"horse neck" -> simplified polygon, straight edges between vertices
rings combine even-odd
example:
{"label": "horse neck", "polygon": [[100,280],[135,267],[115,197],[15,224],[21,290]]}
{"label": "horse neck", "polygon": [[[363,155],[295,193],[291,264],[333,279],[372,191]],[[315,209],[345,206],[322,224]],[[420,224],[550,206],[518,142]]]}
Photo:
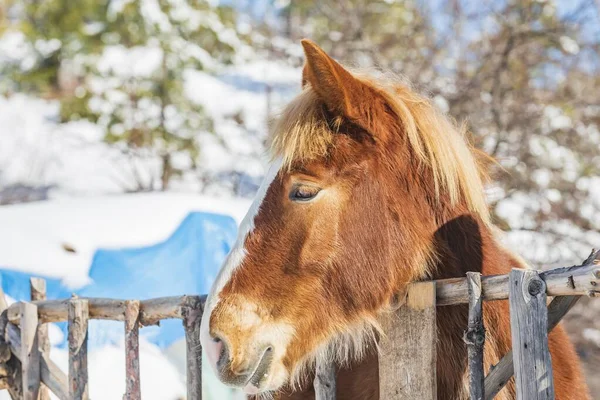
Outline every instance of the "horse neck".
{"label": "horse neck", "polygon": [[468,271],[480,272],[484,275],[504,274],[509,272],[511,268],[522,266],[519,260],[502,246],[490,227],[474,214],[463,214],[448,221],[438,228],[434,235],[434,246],[437,256],[437,264],[432,272],[432,279],[439,279],[459,277],[464,277]]}
{"label": "horse neck", "polygon": [[[485,275],[507,274],[513,267],[522,266],[521,262],[501,245],[491,228],[474,215],[464,214],[453,219],[442,225],[434,235],[438,259],[432,278],[437,279],[464,277],[468,271],[480,272]],[[467,363],[467,354],[462,335],[467,324],[468,307],[464,305],[444,307],[444,311],[438,314],[438,352],[445,355],[439,358],[437,367],[438,381],[438,399],[466,398],[465,383]],[[486,349],[484,354],[486,369],[491,365],[497,364],[501,357],[510,350],[510,324],[506,302],[493,302],[484,304],[485,309],[484,313],[485,325],[495,327],[488,333]]]}

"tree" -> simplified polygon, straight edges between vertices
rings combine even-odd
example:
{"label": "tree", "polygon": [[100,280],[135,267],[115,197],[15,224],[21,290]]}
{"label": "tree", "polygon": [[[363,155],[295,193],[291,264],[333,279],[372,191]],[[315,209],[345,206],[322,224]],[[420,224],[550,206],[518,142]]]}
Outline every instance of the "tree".
{"label": "tree", "polygon": [[131,167],[136,183],[126,190],[166,190],[173,177],[196,167],[199,150],[198,132],[212,132],[212,121],[202,108],[191,101],[183,91],[187,70],[209,71],[231,61],[241,43],[234,29],[235,14],[232,8],[214,6],[207,0],[133,0],[127,1],[85,0],[74,7],[66,0],[27,0],[17,26],[33,56],[26,69],[18,59],[5,74],[13,89],[59,99],[61,103],[61,121],[66,122],[85,118],[105,129],[105,141],[118,148],[132,160]]}

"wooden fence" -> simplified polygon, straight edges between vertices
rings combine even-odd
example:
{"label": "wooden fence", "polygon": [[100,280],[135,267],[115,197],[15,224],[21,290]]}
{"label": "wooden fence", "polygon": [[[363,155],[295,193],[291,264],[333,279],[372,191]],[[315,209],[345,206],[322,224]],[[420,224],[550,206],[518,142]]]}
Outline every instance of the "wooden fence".
{"label": "wooden fence", "polygon": [[[379,359],[380,399],[436,399],[436,312],[438,307],[469,303],[469,316],[464,338],[468,350],[470,395],[473,400],[492,399],[515,374],[518,399],[554,399],[552,369],[548,345],[548,334],[574,305],[581,296],[600,296],[600,252],[593,252],[582,265],[542,272],[516,269],[506,276],[483,276],[470,272],[466,278],[421,282],[410,285],[393,315],[382,322],[387,336],[381,341]],[[187,400],[202,399],[201,362],[202,351],[199,340],[199,329],[205,297],[191,296],[160,298],[141,301],[74,297],[66,300],[45,300],[45,281],[33,278],[31,282],[32,301],[15,303],[8,307],[0,287],[0,389],[7,389],[13,399],[46,400],[50,389],[60,400],[88,399],[87,344],[87,327],[89,318],[124,321],[126,361],[126,387],[125,400],[141,399],[139,360],[139,329],[172,318],[182,319],[185,332],[187,356]],[[483,354],[485,336],[482,314],[482,301],[509,299],[513,349],[484,377]],[[46,322],[68,321],[69,370],[67,376],[50,360]],[[314,383],[317,400],[335,400],[335,365],[317,365]],[[548,306],[546,296],[555,297]],[[538,372],[533,376],[534,365]]]}

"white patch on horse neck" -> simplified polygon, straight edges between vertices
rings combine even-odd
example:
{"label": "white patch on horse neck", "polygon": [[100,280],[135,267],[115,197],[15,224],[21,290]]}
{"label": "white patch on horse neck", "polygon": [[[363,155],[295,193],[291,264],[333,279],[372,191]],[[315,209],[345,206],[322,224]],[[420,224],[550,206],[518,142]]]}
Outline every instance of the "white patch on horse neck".
{"label": "white patch on horse neck", "polygon": [[212,286],[210,293],[206,301],[201,326],[201,341],[209,340],[209,326],[210,316],[219,299],[219,294],[232,275],[234,270],[241,265],[246,255],[245,242],[247,237],[254,229],[254,220],[259,211],[268,190],[271,184],[277,175],[283,163],[282,159],[278,157],[270,166],[257,192],[253,202],[249,209],[240,226],[235,244],[224,263],[215,281]]}

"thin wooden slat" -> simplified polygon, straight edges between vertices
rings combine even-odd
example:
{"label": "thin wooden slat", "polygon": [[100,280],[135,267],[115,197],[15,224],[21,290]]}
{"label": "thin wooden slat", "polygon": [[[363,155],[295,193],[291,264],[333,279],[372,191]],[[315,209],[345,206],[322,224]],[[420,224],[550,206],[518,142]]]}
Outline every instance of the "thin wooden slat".
{"label": "thin wooden slat", "polygon": [[202,349],[200,341],[200,326],[202,317],[203,307],[200,298],[190,297],[182,308],[183,320],[183,324],[185,332],[186,342],[186,358],[187,370],[186,374],[187,384],[187,400],[202,400]]}
{"label": "thin wooden slat", "polygon": [[87,344],[88,330],[88,301],[81,299],[71,299],[69,303],[68,316],[68,336],[69,358],[69,396],[71,400],[85,400],[89,399],[88,390]]}
{"label": "thin wooden slat", "polygon": [[126,391],[125,400],[141,400],[140,377],[139,354],[139,310],[140,306],[139,301],[127,301],[125,305],[125,340],[126,362]]}
{"label": "thin wooden slat", "polygon": [[528,400],[554,400],[554,391],[551,358],[548,345],[548,315],[546,301],[546,285],[537,271],[513,269],[510,274],[509,297],[513,354],[517,399]]}
{"label": "thin wooden slat", "polygon": [[37,400],[39,392],[41,375],[40,374],[40,354],[37,339],[38,317],[37,306],[31,303],[21,302],[19,304],[20,309],[21,329],[21,341],[22,345],[21,350],[22,377],[23,387],[23,400]]}
{"label": "thin wooden slat", "polygon": [[315,394],[315,400],[336,400],[336,373],[335,364],[331,362],[322,362],[317,362],[314,381],[313,383]]}
{"label": "thin wooden slat", "polygon": [[[46,279],[32,277],[30,280],[31,301],[42,301],[46,300]],[[50,351],[50,343],[48,333],[48,326],[45,324],[40,324],[38,328],[38,346],[41,353],[49,357]],[[43,384],[40,389],[39,400],[50,400],[48,388]]]}
{"label": "thin wooden slat", "polygon": [[436,399],[437,394],[436,369],[436,297],[435,282],[422,282],[410,285],[407,290],[405,303],[397,311],[382,322],[385,336],[380,340],[379,363],[379,387],[381,399],[421,399],[425,400]]}
{"label": "thin wooden slat", "polygon": [[474,272],[467,272],[467,278],[469,289],[469,302],[468,325],[464,338],[468,352],[470,400],[483,400],[484,396],[484,367],[483,360],[484,354],[485,332],[483,320],[483,315],[481,283],[481,274]]}

